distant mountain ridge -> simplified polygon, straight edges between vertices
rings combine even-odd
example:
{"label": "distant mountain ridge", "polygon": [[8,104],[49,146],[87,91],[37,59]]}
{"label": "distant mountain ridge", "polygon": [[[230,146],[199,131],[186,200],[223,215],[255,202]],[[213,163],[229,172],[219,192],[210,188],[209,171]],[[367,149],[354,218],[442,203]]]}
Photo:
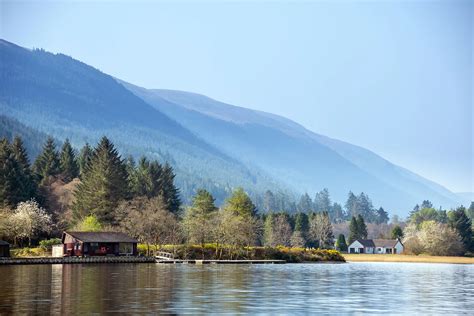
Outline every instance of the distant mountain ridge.
{"label": "distant mountain ridge", "polygon": [[344,202],[349,190],[368,193],[376,206],[382,205],[393,214],[406,215],[414,205],[424,199],[430,199],[435,204],[447,207],[459,205],[461,198],[439,185],[391,163],[368,150],[314,133],[288,119],[272,114],[226,104],[195,93],[169,90],[149,90],[129,84],[65,55],[48,53],[42,50],[29,50],[0,39],[0,115],[15,119],[27,128],[37,131],[39,135],[50,134],[60,141],[68,137],[76,147],[88,142],[93,144],[103,135],[109,135],[124,156],[131,154],[170,161],[177,170],[177,179],[186,201],[199,186],[213,191],[220,203],[233,187],[242,186],[254,196],[261,195],[268,189],[287,192],[296,196],[306,191],[312,195],[327,186],[334,200]]}
{"label": "distant mountain ridge", "polygon": [[[311,132],[299,124],[277,115],[226,104],[198,94],[180,91],[153,89],[146,89],[122,82],[128,88],[147,102],[179,122],[210,143],[232,156],[256,165],[281,180],[286,180],[301,191],[315,192],[327,186],[336,200],[344,201],[349,190],[367,192],[373,198],[376,205],[387,205],[396,213],[407,214],[411,206],[419,202],[421,196],[430,196],[436,205],[447,207],[455,206],[461,202],[459,197],[442,186],[395,165],[367,149]],[[321,156],[315,156],[314,163],[325,166],[314,172],[304,172],[311,169],[312,161],[302,161],[299,157],[311,157],[311,153],[315,153],[315,148],[324,155],[330,155],[330,159],[321,159]],[[263,142],[251,145],[259,141],[257,136],[247,137],[246,131],[257,131],[264,135],[272,135],[278,138],[267,138],[267,148]],[[293,166],[289,169],[283,165],[273,166],[271,160],[278,160],[277,155],[286,155],[288,164]],[[303,149],[292,154],[284,153],[282,149],[295,148],[294,144],[299,144],[299,149]],[[173,102],[176,106],[171,106],[163,101]],[[283,172],[281,178],[274,173]],[[338,180],[334,181],[326,177],[334,177]]]}

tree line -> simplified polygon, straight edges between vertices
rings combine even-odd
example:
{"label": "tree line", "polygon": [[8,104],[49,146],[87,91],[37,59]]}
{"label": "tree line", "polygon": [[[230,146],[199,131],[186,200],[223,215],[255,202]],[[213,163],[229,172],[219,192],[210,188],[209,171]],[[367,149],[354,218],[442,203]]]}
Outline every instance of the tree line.
{"label": "tree line", "polygon": [[[343,233],[338,232],[335,247],[345,252],[348,244],[357,239],[367,239],[372,225],[387,226],[388,216],[383,208],[375,209],[369,197],[364,192],[357,195],[350,192],[344,207],[332,202],[327,189],[318,192],[313,201],[307,193],[302,196],[294,212],[275,211],[279,206],[284,206],[270,190],[265,193],[263,212],[257,211],[257,206],[242,188],[234,189],[221,207],[217,206],[213,194],[203,189],[197,190],[189,206],[181,205],[179,189],[174,184],[175,175],[172,166],[142,157],[136,162],[131,156],[123,160],[114,145],[108,138],[103,137],[94,148],[87,144],[77,153],[67,139],[58,151],[53,138],[48,138],[40,153],[31,166],[21,138],[16,137],[11,143],[5,139],[0,141],[0,234],[18,244],[43,236],[56,236],[62,229],[93,230],[123,230],[148,245],[184,243],[204,245],[212,242],[222,252],[224,245],[236,248],[253,245],[295,247],[334,248],[334,228],[346,225],[347,231]],[[436,210],[428,200],[415,207],[406,223],[392,224],[391,229],[383,238],[403,238],[407,250],[416,253],[450,253],[460,254],[472,250],[472,215],[474,211],[474,202],[469,209],[460,208],[450,211]],[[51,200],[58,188],[69,187],[70,198],[60,195],[58,200],[65,202],[66,208],[58,208]],[[372,238],[382,237],[372,233]]]}
{"label": "tree line", "polygon": [[419,205],[416,205],[408,218],[407,225],[403,231],[405,248],[408,253],[418,254],[425,253],[433,255],[460,255],[474,251],[474,227],[472,222],[474,213],[474,201],[467,210],[463,205],[453,210],[448,211],[441,209],[435,209],[430,201],[426,200]]}
{"label": "tree line", "polygon": [[301,196],[298,203],[288,202],[289,198],[286,194],[274,193],[270,190],[266,191],[261,204],[264,211],[269,212],[281,211],[289,213],[322,213],[327,212],[332,223],[339,223],[347,221],[354,217],[361,215],[366,222],[380,224],[389,222],[389,216],[383,207],[374,208],[371,200],[368,195],[363,192],[357,195],[350,191],[346,202],[343,206],[336,202],[332,202],[328,188],[324,189],[316,193],[313,200],[307,192]]}

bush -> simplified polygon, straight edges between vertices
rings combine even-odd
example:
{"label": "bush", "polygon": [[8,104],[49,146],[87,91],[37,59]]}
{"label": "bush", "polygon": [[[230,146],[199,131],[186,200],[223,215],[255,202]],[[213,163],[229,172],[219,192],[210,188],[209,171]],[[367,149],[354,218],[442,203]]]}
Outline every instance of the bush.
{"label": "bush", "polygon": [[40,247],[35,248],[31,248],[25,247],[27,248],[12,249],[10,252],[12,257],[43,257],[47,255],[46,250]]}
{"label": "bush", "polygon": [[61,244],[62,242],[60,238],[53,238],[51,239],[45,240],[41,240],[39,243],[40,248],[41,248],[46,251],[47,250],[51,250],[53,245]]}
{"label": "bush", "polygon": [[[174,253],[176,258],[187,260],[278,260],[284,260],[291,263],[304,262],[317,262],[326,261],[345,262],[344,258],[337,250],[295,248],[287,247],[242,247],[238,248],[223,246],[219,247],[215,244],[205,244],[204,247],[197,245],[167,245],[163,246],[159,249],[155,249],[154,245],[149,247],[151,251],[159,250]],[[147,245],[139,244],[138,249],[141,254],[146,254]]]}

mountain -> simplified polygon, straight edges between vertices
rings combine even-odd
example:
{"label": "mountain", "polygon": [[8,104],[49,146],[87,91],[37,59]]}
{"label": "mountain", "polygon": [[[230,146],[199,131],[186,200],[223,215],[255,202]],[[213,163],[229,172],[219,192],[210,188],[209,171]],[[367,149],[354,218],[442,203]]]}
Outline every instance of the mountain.
{"label": "mountain", "polygon": [[243,186],[256,200],[268,189],[294,197],[306,191],[312,194],[326,187],[330,190],[333,200],[344,202],[349,191],[368,193],[376,206],[382,205],[393,214],[406,215],[414,205],[424,199],[430,199],[434,204],[446,207],[455,206],[459,203],[459,197],[441,186],[393,164],[368,150],[312,132],[291,120],[275,115],[226,104],[198,94],[168,90],[150,90],[123,82],[68,56],[50,53],[43,50],[29,50],[0,39],[0,114],[11,120],[5,129],[31,130],[40,135],[48,134],[61,141],[68,137],[77,149],[86,142],[94,144],[104,134],[112,139],[123,155],[143,155],[171,163],[177,171],[177,183],[181,190],[183,199],[187,202],[197,188],[203,187],[211,191],[220,203],[232,188]]}
{"label": "mountain", "polygon": [[366,149],[344,142],[311,132],[300,125],[288,119],[272,114],[226,104],[198,94],[179,91],[141,88],[127,83],[121,82],[127,88],[145,101],[185,126],[211,144],[248,164],[253,164],[299,191],[315,192],[327,187],[336,201],[344,201],[349,190],[357,192],[364,191],[372,197],[375,205],[383,205],[393,213],[406,215],[414,205],[424,199],[431,199],[435,204],[449,207],[459,205],[459,197],[445,188],[410,171],[395,165]]}
{"label": "mountain", "polygon": [[77,149],[86,142],[95,144],[101,136],[106,135],[111,138],[124,156],[134,154],[136,159],[140,155],[169,162],[175,167],[177,174],[177,181],[185,201],[200,186],[212,191],[221,202],[233,187],[244,186],[252,193],[260,192],[268,188],[280,188],[273,179],[259,170],[250,168],[211,145],[177,122],[148,104],[126,89],[113,78],[90,66],[61,54],[54,54],[41,50],[29,50],[3,40],[0,40],[0,114],[16,120],[23,125],[40,133],[50,134],[60,141],[68,137]]}

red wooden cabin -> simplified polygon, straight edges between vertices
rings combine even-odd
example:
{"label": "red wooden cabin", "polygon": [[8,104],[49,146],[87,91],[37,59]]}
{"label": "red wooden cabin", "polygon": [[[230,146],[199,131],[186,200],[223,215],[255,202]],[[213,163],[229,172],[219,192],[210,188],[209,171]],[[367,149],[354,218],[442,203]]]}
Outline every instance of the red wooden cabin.
{"label": "red wooden cabin", "polygon": [[122,255],[137,255],[137,245],[138,241],[124,233],[118,232],[63,232],[62,238],[63,250],[63,256],[100,256],[113,255],[117,256]]}

